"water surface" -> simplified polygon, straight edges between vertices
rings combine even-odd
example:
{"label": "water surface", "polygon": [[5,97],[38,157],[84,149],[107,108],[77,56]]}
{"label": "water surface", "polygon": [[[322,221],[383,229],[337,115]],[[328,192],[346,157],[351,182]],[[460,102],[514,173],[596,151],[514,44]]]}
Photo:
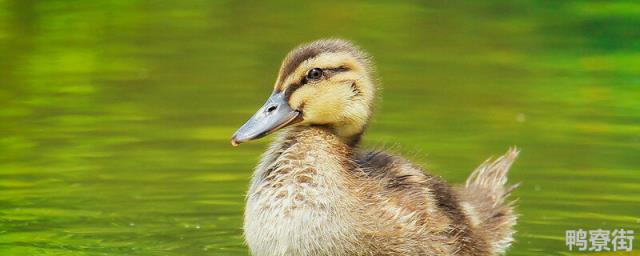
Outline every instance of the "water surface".
{"label": "water surface", "polygon": [[375,57],[382,95],[364,143],[370,147],[386,148],[404,155],[450,181],[463,182],[472,169],[489,156],[501,154],[514,144],[523,149],[510,177],[523,185],[515,192],[520,218],[516,240],[508,255],[569,255],[564,243],[565,229],[628,228],[640,233],[640,6],[637,2],[568,1],[503,3],[499,1],[364,2],[307,1],[303,3],[239,1],[50,1],[0,0],[0,255],[247,255],[241,232],[244,195],[253,167],[269,139],[232,148],[228,138],[268,97],[282,57],[296,44],[324,37],[344,37],[355,41]]}

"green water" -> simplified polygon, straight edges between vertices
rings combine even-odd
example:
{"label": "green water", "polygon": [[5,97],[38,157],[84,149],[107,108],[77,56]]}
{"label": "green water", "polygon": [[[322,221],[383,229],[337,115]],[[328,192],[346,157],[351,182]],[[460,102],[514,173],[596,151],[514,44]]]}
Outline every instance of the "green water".
{"label": "green water", "polygon": [[503,1],[367,2],[352,3],[312,1],[296,4],[284,2],[230,1],[50,1],[0,0],[0,255],[247,255],[241,232],[244,195],[253,167],[269,139],[231,148],[229,136],[263,103],[271,89],[282,57],[296,44],[324,37],[342,37],[354,40],[374,56],[383,88],[375,117],[365,138],[367,146],[390,148],[453,182],[460,182],[486,157],[503,153],[509,146],[517,145],[523,150],[509,177],[523,185],[515,192],[520,218],[516,240],[508,255],[553,255],[570,254],[563,241],[566,229],[635,229],[636,253],[640,250],[640,79],[640,3],[605,1],[521,1],[507,5]]}

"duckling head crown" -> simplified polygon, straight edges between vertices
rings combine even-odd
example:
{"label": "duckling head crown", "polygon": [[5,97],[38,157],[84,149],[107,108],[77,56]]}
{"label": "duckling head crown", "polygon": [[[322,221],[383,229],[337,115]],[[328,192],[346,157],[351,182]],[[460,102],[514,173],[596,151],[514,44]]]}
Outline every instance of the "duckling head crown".
{"label": "duckling head crown", "polygon": [[350,144],[357,143],[361,135],[364,131],[372,113],[372,107],[375,95],[375,87],[371,78],[371,61],[367,54],[348,41],[339,39],[323,39],[299,46],[290,52],[283,61],[274,87],[274,91],[263,107],[242,127],[237,131],[232,140],[232,144],[236,145],[242,142],[258,138],[284,127],[292,125],[314,125],[325,126],[333,130],[335,134]]}

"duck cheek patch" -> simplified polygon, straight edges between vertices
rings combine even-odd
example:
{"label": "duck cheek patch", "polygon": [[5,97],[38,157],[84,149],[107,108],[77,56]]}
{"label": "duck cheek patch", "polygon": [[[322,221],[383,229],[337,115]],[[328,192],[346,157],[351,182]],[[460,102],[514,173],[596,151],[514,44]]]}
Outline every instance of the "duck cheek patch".
{"label": "duck cheek patch", "polygon": [[351,98],[355,98],[361,96],[362,96],[362,92],[358,86],[357,87],[356,82],[352,82],[350,87],[353,93],[353,96],[352,94]]}

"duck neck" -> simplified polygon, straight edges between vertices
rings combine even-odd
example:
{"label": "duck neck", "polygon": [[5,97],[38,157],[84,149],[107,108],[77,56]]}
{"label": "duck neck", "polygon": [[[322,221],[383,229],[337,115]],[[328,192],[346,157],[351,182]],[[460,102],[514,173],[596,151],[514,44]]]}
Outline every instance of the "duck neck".
{"label": "duck neck", "polygon": [[322,143],[317,146],[325,146],[335,149],[350,150],[357,145],[364,130],[361,128],[357,130],[348,130],[343,127],[339,128],[327,125],[312,125],[308,126],[298,126],[284,129],[282,132],[274,142],[274,146],[279,145],[280,150],[285,150],[292,145],[297,143],[306,144],[315,144]]}
{"label": "duck neck", "polygon": [[[260,184],[273,182],[276,177],[285,179],[294,177],[297,172],[305,172],[310,169],[321,168],[325,170],[318,171],[313,175],[330,176],[334,178],[329,179],[337,182],[338,178],[345,175],[344,171],[352,168],[352,159],[354,148],[346,143],[329,128],[324,126],[299,126],[285,129],[277,137],[263,156],[261,161],[254,175],[253,184],[252,188],[258,188]],[[325,184],[325,187],[333,187],[334,185]],[[284,174],[282,170],[287,170]],[[254,193],[251,189],[250,194]]]}
{"label": "duck neck", "polygon": [[332,127],[326,126],[313,125],[311,126],[297,126],[284,129],[272,143],[270,148],[266,153],[263,159],[265,163],[273,162],[283,154],[295,155],[299,154],[306,155],[316,153],[335,155],[340,155],[340,157],[349,157],[355,146],[359,140],[359,135],[351,134],[348,136],[342,136],[335,131]]}
{"label": "duck neck", "polygon": [[343,125],[339,127],[330,127],[330,131],[338,137],[342,141],[346,144],[352,147],[356,147],[360,142],[363,134],[364,134],[367,125],[358,125],[352,124],[350,125]]}

